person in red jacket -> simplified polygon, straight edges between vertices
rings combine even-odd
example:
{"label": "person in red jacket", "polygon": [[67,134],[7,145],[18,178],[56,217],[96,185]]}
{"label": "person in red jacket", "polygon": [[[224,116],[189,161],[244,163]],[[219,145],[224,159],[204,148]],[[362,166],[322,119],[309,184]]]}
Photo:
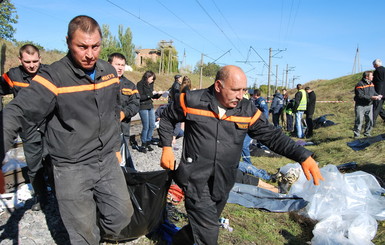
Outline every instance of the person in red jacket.
{"label": "person in red jacket", "polygon": [[62,220],[68,232],[71,244],[100,244],[101,228],[107,236],[116,237],[129,223],[133,213],[133,209],[124,175],[118,160],[118,155],[120,148],[120,133],[119,81],[116,71],[110,64],[98,58],[101,50],[102,34],[99,24],[92,17],[81,15],[72,19],[68,25],[67,44],[69,51],[65,57],[45,68],[40,69],[28,88],[21,90],[17,97],[6,106],[3,112],[4,149],[8,150],[11,146],[13,141],[25,118],[36,123],[46,118],[47,126],[45,134],[48,151],[51,157],[54,168],[54,176],[56,195]]}
{"label": "person in red jacket", "polygon": [[216,76],[214,84],[208,88],[181,93],[174,103],[169,104],[164,110],[160,124],[159,132],[163,150],[161,158],[161,167],[168,169],[175,170],[175,158],[171,146],[173,130],[176,123],[185,121],[185,131],[182,156],[179,165],[174,174],[174,180],[183,190],[185,194],[185,205],[188,217],[189,223],[174,235],[172,244],[179,244],[216,245],[218,240],[219,228],[218,220],[226,204],[230,191],[234,184],[243,143],[246,134],[259,141],[273,151],[301,163],[304,173],[309,181],[313,176],[314,184],[318,185],[322,177],[316,162],[311,157],[313,153],[297,144],[287,136],[279,129],[268,123],[267,119],[261,116],[262,112],[256,108],[252,101],[243,98],[247,83],[246,75],[239,67],[230,65],[220,69]]}

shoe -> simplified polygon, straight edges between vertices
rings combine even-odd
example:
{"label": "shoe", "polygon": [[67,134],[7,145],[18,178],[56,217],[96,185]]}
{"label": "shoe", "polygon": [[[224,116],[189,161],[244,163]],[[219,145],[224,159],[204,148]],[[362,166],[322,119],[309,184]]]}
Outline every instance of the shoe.
{"label": "shoe", "polygon": [[146,153],[147,153],[147,150],[145,144],[143,144],[143,145],[139,147],[139,152]]}
{"label": "shoe", "polygon": [[146,146],[147,151],[153,151],[154,150],[151,146],[150,142],[148,142],[147,141]]}
{"label": "shoe", "polygon": [[33,199],[34,203],[31,208],[32,211],[39,211],[43,209],[47,205],[48,201],[46,196],[44,197],[36,195]]}
{"label": "shoe", "polygon": [[270,175],[271,179],[270,177],[271,182],[276,183],[281,174],[280,171],[280,169],[278,169],[277,173],[273,174]]}

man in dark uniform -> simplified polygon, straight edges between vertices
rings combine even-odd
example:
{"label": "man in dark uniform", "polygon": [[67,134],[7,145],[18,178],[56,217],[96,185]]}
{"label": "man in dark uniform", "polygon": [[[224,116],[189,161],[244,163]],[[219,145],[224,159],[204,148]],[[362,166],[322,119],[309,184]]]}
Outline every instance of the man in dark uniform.
{"label": "man in dark uniform", "polygon": [[300,163],[308,180],[313,176],[314,184],[318,185],[322,176],[316,163],[311,156],[313,153],[298,145],[279,129],[268,123],[262,112],[255,107],[252,101],[242,98],[247,85],[247,79],[245,73],[237,66],[225,66],[218,72],[213,85],[206,89],[196,90],[180,94],[180,98],[176,98],[176,103],[170,103],[163,113],[159,131],[163,149],[161,160],[161,167],[168,169],[175,170],[175,160],[171,145],[174,126],[177,122],[185,122],[185,132],[183,150],[180,164],[174,173],[175,181],[183,190],[185,194],[185,205],[189,221],[188,225],[182,228],[173,238],[173,244],[181,244],[186,245],[195,244],[216,245],[219,232],[219,225],[218,220],[226,204],[230,191],[234,184],[244,138],[246,134],[267,146],[273,151]]}
{"label": "man in dark uniform", "polygon": [[[126,59],[124,55],[120,53],[114,53],[108,56],[108,62],[116,69],[120,82],[120,96],[121,110],[120,114],[121,126],[121,130],[127,144],[129,142],[130,134],[130,126],[131,118],[135,116],[139,112],[140,99],[138,91],[135,84],[126,78],[124,74],[126,63]],[[134,167],[133,162],[129,150],[127,150],[128,156],[126,156],[126,167]]]}
{"label": "man in dark uniform", "polygon": [[54,175],[56,195],[62,220],[68,232],[71,244],[100,244],[100,228],[104,231],[107,236],[116,237],[129,223],[133,213],[133,209],[124,175],[118,161],[118,155],[120,147],[119,94],[119,80],[114,69],[108,62],[98,59],[101,50],[102,34],[100,26],[93,18],[82,15],[72,19],[68,26],[68,33],[66,38],[69,51],[65,57],[45,68],[41,68],[38,73],[33,79],[29,87],[22,90],[15,99],[4,108],[3,117],[4,149],[8,150],[11,146],[14,139],[25,118],[34,122],[47,119],[46,139],[48,151],[51,157],[54,168]]}
{"label": "man in dark uniform", "polygon": [[[47,189],[44,178],[43,157],[43,151],[41,134],[38,130],[40,123],[37,124],[33,122],[27,121],[23,128],[19,134],[23,143],[23,148],[28,169],[28,174],[31,185],[32,184],[34,191],[34,203],[31,209],[34,211],[38,211],[47,203]],[[39,49],[35,46],[31,44],[24,44],[19,50],[19,56],[20,66],[12,68],[1,76],[0,85],[0,95],[13,94],[15,98],[21,90],[29,86],[32,79],[39,70],[41,68],[47,66],[41,63],[41,59]]]}
{"label": "man in dark uniform", "polygon": [[373,101],[373,128],[376,124],[376,120],[378,116],[379,115],[382,119],[384,123],[385,121],[385,111],[383,108],[384,101],[385,97],[385,69],[382,64],[382,61],[379,59],[377,59],[373,61],[373,65],[375,69],[373,73],[373,83],[376,91],[378,95],[382,95],[383,96],[381,100],[377,100]]}
{"label": "man in dark uniform", "polygon": [[180,88],[182,81],[182,76],[180,75],[175,75],[174,78],[174,82],[171,87],[169,91],[169,95],[168,102],[170,102],[174,100],[176,94],[180,93]]}
{"label": "man in dark uniform", "polygon": [[305,90],[308,96],[307,104],[305,113],[306,115],[306,126],[307,124],[306,136],[307,138],[311,138],[313,135],[313,127],[314,129],[313,120],[313,116],[315,111],[316,101],[316,95],[314,91],[309,87],[305,87]]}

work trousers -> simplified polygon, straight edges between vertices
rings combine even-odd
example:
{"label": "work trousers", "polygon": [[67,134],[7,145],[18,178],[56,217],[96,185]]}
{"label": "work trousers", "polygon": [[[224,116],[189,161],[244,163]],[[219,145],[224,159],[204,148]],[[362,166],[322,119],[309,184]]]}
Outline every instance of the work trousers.
{"label": "work trousers", "polygon": [[36,195],[45,194],[46,190],[44,175],[44,170],[42,161],[43,155],[42,141],[34,142],[23,141],[23,149],[28,169],[28,174],[30,181]]}
{"label": "work trousers", "polygon": [[186,196],[185,201],[185,206],[189,221],[189,224],[185,226],[174,235],[173,240],[173,245],[217,245],[220,224],[219,223],[219,218],[226,204],[228,197],[228,195],[220,201],[216,202],[211,199],[211,197],[208,185],[206,185],[203,190],[200,200],[194,200]]}
{"label": "work trousers", "polygon": [[312,137],[313,135],[313,127],[314,129],[313,120],[313,115],[307,115],[306,113],[306,122],[307,130],[306,137]]}
{"label": "work trousers", "polygon": [[287,114],[286,112],[286,122],[287,128],[286,128],[288,132],[292,132],[293,130],[293,115],[291,114]]}
{"label": "work trousers", "polygon": [[354,132],[354,137],[359,137],[362,127],[364,120],[365,120],[364,136],[369,136],[373,126],[373,105],[365,105],[367,106],[356,105],[355,108],[355,120],[353,132]]}
{"label": "work trousers", "polygon": [[380,116],[385,123],[385,110],[383,108],[384,100],[376,100],[374,101],[373,102],[373,126],[375,126],[377,117]]}
{"label": "work trousers", "polygon": [[[57,163],[53,158],[54,166],[54,176],[56,188],[56,194],[59,206],[59,210],[64,224],[68,232],[70,239],[72,245],[83,244],[89,244],[94,245],[99,244],[101,238],[99,225],[108,236],[117,236],[121,231],[125,227],[129,224],[133,213],[133,209],[124,175],[116,157],[115,153],[109,153],[103,160],[90,163]],[[97,209],[99,212],[99,220],[97,220]]]}
{"label": "work trousers", "polygon": [[127,145],[127,149],[125,158],[126,162],[126,167],[132,167],[134,166],[132,158],[130,152],[129,148],[130,148],[128,144],[130,141],[130,122],[121,122],[121,130],[125,140],[125,142]]}

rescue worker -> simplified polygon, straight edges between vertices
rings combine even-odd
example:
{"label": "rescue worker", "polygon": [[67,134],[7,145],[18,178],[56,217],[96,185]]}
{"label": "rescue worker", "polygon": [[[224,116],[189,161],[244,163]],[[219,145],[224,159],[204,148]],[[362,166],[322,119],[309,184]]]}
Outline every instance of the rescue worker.
{"label": "rescue worker", "polygon": [[174,81],[170,89],[169,90],[169,94],[168,101],[169,103],[174,100],[176,94],[180,93],[180,87],[182,83],[182,76],[178,74],[174,76]]}
{"label": "rescue worker", "polygon": [[57,199],[62,220],[68,232],[71,244],[100,244],[100,232],[99,227],[105,232],[107,237],[119,235],[122,229],[129,224],[133,211],[127,186],[122,170],[119,165],[118,154],[120,147],[120,141],[119,136],[120,128],[118,105],[119,97],[119,80],[113,67],[105,61],[98,59],[101,50],[102,34],[99,25],[92,17],[81,15],[72,19],[68,26],[68,33],[66,39],[69,52],[65,57],[47,67],[41,68],[38,73],[33,79],[29,87],[21,90],[17,97],[6,106],[3,112],[4,148],[8,151],[23,121],[23,116],[34,122],[39,122],[46,117],[47,123],[46,135],[48,151],[52,158]]}
{"label": "rescue worker", "polygon": [[[108,56],[108,61],[116,70],[120,83],[120,90],[119,92],[120,96],[121,110],[120,108],[121,131],[125,139],[125,142],[128,143],[130,139],[130,126],[131,118],[135,116],[139,111],[139,94],[135,84],[126,78],[124,74],[126,63],[126,59],[124,55],[120,53],[114,53]],[[134,167],[132,159],[129,150],[127,150],[128,156],[126,156],[126,167]]]}
{"label": "rescue worker", "polygon": [[312,152],[298,145],[287,136],[283,134],[281,130],[268,123],[266,117],[254,105],[250,100],[243,99],[243,95],[247,85],[247,79],[245,74],[239,67],[230,65],[220,69],[216,76],[214,84],[206,89],[196,90],[181,94],[176,103],[172,103],[164,110],[159,132],[163,148],[161,159],[161,167],[168,169],[175,170],[175,160],[171,145],[173,128],[177,122],[185,122],[185,132],[182,155],[180,163],[174,174],[174,180],[183,190],[185,194],[185,205],[188,217],[189,223],[174,235],[173,244],[217,245],[219,226],[218,220],[226,204],[230,191],[234,184],[244,138],[246,134],[253,138],[258,140],[275,152],[301,163],[304,172],[308,180],[313,176],[314,184],[319,185],[319,179],[323,179],[316,163],[312,157]]}
{"label": "rescue worker", "polygon": [[[27,121],[19,134],[21,139],[22,139],[25,158],[28,169],[28,176],[34,191],[34,203],[31,208],[34,211],[38,211],[47,204],[47,188],[44,177],[43,158],[43,151],[42,138],[41,133],[37,130],[42,123],[36,123]],[[22,89],[28,87],[30,84],[32,79],[39,70],[40,68],[48,66],[41,63],[41,59],[39,50],[35,45],[29,44],[24,44],[19,50],[19,57],[20,66],[12,68],[1,76],[0,85],[0,95],[14,94],[14,99]]]}
{"label": "rescue worker", "polygon": [[293,112],[295,115],[295,127],[296,133],[298,138],[304,138],[304,131],[302,125],[302,118],[307,107],[307,94],[302,85],[301,84],[297,84],[297,92],[295,95],[294,101],[295,103],[293,108]]}
{"label": "rescue worker", "polygon": [[377,101],[382,99],[382,95],[378,95],[372,82],[373,78],[373,71],[364,71],[361,81],[356,84],[355,89],[355,94],[354,98],[355,104],[355,119],[354,126],[353,130],[354,138],[360,138],[361,129],[365,118],[364,137],[371,137],[371,131],[373,127],[373,101]]}

